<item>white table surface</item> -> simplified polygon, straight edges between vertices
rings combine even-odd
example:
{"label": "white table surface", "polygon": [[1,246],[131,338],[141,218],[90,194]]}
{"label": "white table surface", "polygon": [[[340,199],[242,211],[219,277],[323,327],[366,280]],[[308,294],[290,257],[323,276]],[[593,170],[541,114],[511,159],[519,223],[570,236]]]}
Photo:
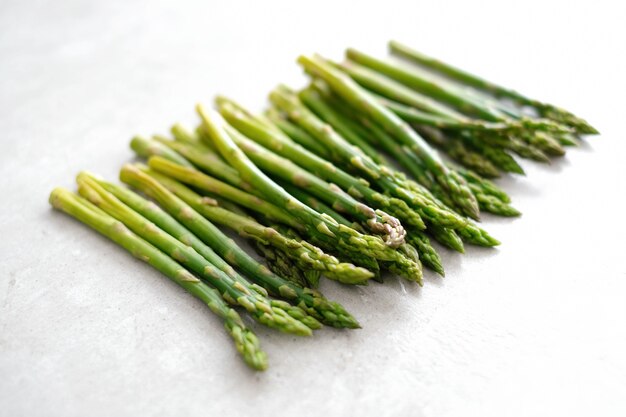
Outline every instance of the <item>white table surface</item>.
{"label": "white table surface", "polygon": [[[617,2],[459,2],[436,5],[431,2],[237,2],[21,1],[3,0],[0,4],[0,234],[0,416],[256,415],[393,416],[626,416],[626,288],[624,200],[626,192],[624,13]],[[563,105],[586,117],[603,132],[550,166],[524,163],[528,176],[502,179],[524,217],[512,221],[484,216],[484,226],[505,243],[495,251],[469,247],[465,256],[443,251],[447,276],[444,280],[428,272],[423,289],[394,279],[364,288],[350,288],[323,282],[324,294],[343,303],[362,323],[363,329],[356,331],[321,330],[311,339],[292,338],[255,326],[271,361],[269,371],[257,375],[243,365],[217,319],[206,308],[155,271],[69,217],[51,210],[46,199],[53,186],[73,187],[75,173],[86,168],[114,180],[121,165],[133,157],[127,145],[131,135],[164,132],[175,121],[195,123],[194,104],[223,92],[260,111],[268,91],[280,81],[299,86],[305,81],[294,61],[298,54],[317,51],[339,59],[344,46],[354,46],[382,55],[388,38],[396,38],[532,95]]]}

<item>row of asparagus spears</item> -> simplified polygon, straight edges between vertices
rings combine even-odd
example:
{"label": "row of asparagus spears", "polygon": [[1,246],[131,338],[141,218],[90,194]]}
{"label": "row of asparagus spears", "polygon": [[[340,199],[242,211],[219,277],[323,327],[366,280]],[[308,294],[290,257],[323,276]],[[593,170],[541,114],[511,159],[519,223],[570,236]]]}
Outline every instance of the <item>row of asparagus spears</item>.
{"label": "row of asparagus spears", "polygon": [[[508,194],[489,179],[506,173],[524,174],[517,157],[546,162],[578,143],[580,136],[598,132],[586,122],[568,111],[527,97],[422,54],[393,40],[389,45],[395,60],[383,60],[349,48],[344,62],[335,62],[320,56],[301,56],[298,61],[312,81],[299,92],[281,84],[269,94],[269,109],[257,115],[230,98],[217,96],[214,110],[197,105],[200,123],[194,130],[175,123],[170,136],[134,137],[130,146],[143,161],[123,166],[120,177],[126,188],[84,171],[77,176],[78,194],[58,187],[49,197],[52,205],[85,223],[163,273],[207,305],[220,318],[246,363],[257,371],[267,368],[267,359],[255,335],[239,314],[244,311],[255,321],[290,334],[307,336],[324,325],[340,328],[359,328],[359,322],[339,304],[326,299],[317,289],[321,276],[341,283],[363,285],[372,280],[381,281],[385,270],[421,285],[423,265],[444,276],[442,260],[432,241],[462,253],[466,243],[490,248],[500,243],[477,224],[481,211],[503,216],[519,216]],[[236,232],[251,244],[258,256],[254,258],[222,231]]]}

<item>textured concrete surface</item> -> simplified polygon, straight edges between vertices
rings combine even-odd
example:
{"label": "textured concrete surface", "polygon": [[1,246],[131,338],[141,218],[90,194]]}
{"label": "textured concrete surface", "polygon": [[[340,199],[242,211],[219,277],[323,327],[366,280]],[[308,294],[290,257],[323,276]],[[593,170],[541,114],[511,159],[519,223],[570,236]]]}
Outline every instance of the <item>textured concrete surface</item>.
{"label": "textured concrete surface", "polygon": [[[526,416],[530,415],[621,416],[626,415],[626,325],[624,246],[624,92],[623,24],[617,2],[526,2],[514,5],[497,2],[444,4],[343,2],[109,2],[4,0],[0,5],[0,236],[0,416],[269,415],[384,416]],[[80,224],[48,207],[47,194],[56,185],[72,187],[75,174],[85,168],[114,179],[121,164],[133,158],[127,142],[134,133],[164,132],[173,121],[194,122],[193,104],[224,92],[260,110],[267,91],[281,81],[301,86],[304,79],[294,61],[298,53],[318,51],[338,58],[348,44],[381,54],[389,37],[395,37],[526,92],[562,104],[587,117],[604,133],[550,166],[524,164],[528,177],[501,180],[525,215],[514,221],[485,217],[484,225],[505,243],[497,250],[469,249],[465,257],[444,251],[447,277],[442,280],[429,274],[422,289],[390,277],[385,284],[355,289],[324,282],[323,292],[345,304],[362,322],[363,330],[347,332],[324,330],[311,339],[295,339],[255,326],[270,357],[270,370],[255,375],[241,363],[220,324],[208,310],[157,273]]]}

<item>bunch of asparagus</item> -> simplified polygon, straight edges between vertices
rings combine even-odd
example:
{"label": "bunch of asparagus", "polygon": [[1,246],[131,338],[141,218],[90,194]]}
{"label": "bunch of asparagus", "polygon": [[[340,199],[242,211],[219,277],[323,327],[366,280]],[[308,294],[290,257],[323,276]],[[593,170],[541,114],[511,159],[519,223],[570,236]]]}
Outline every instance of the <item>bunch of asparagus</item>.
{"label": "bunch of asparagus", "polygon": [[[177,123],[171,129],[172,139],[160,135],[132,138],[131,147],[145,163],[126,164],[119,177],[129,188],[117,185],[84,171],[77,176],[78,194],[58,188],[51,193],[50,204],[85,223],[151,265],[208,305],[221,319],[246,363],[258,371],[266,368],[268,362],[253,331],[245,325],[235,306],[262,324],[295,335],[307,336],[324,324],[338,328],[359,328],[357,320],[338,303],[327,300],[317,289],[321,276],[341,283],[363,285],[372,280],[381,281],[385,270],[422,285],[422,264],[443,276],[442,260],[430,239],[462,253],[465,243],[489,247],[500,243],[476,223],[482,211],[502,216],[519,216],[506,192],[488,179],[507,173],[524,174],[515,157],[547,162],[578,142],[581,135],[598,133],[586,122],[568,111],[527,97],[426,56],[392,40],[389,50],[402,60],[382,60],[350,48],[341,64],[319,56],[301,57],[297,60],[311,77],[311,84],[299,91],[280,85],[269,94],[270,106],[263,114],[254,114],[230,98],[216,97],[216,111],[198,105],[199,126],[190,130]],[[233,230],[249,242],[264,263],[258,262],[219,228]]]}

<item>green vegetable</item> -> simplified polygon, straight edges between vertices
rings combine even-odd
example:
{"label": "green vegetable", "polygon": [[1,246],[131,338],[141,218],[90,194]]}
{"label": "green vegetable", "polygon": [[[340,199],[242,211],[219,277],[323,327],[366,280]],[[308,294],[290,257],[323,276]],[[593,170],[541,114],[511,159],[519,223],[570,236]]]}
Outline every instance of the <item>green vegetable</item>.
{"label": "green vegetable", "polygon": [[208,286],[171,258],[132,232],[121,222],[108,215],[87,201],[62,188],[55,188],[50,195],[50,203],[53,207],[66,213],[92,228],[121,246],[137,258],[148,263],[207,305],[210,309],[224,321],[224,326],[235,342],[235,346],[247,364],[254,369],[263,370],[267,368],[267,356],[260,348],[257,337],[244,323],[237,312],[226,304],[217,290]]}

